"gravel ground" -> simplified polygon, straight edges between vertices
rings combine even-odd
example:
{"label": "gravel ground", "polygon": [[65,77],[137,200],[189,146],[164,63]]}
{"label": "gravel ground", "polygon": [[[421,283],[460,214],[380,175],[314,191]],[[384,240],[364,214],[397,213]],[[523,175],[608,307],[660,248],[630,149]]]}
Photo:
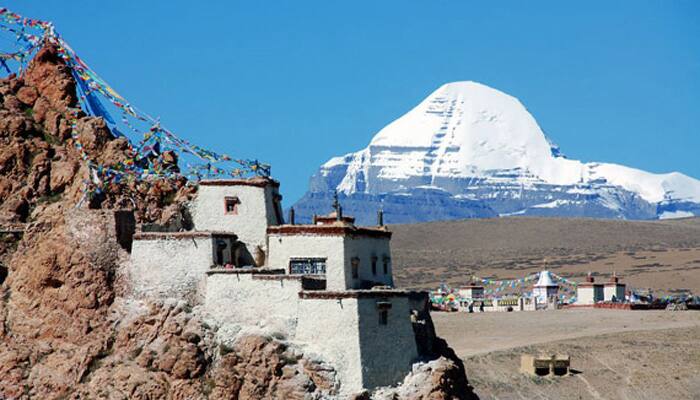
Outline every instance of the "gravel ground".
{"label": "gravel ground", "polygon": [[[437,330],[464,360],[470,382],[482,399],[660,399],[700,399],[700,311],[634,311],[580,309],[534,312],[469,314],[461,313],[432,313]],[[520,354],[563,353],[571,355],[573,374],[562,377],[530,377],[519,372]]]}

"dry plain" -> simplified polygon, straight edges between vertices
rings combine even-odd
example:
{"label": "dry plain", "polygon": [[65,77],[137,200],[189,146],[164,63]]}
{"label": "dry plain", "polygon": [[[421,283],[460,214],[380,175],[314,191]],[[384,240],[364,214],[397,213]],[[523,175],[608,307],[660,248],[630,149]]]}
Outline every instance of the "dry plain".
{"label": "dry plain", "polygon": [[[634,311],[577,309],[569,310],[506,313],[432,313],[438,334],[445,338],[464,361],[468,377],[481,399],[647,399],[651,400],[700,399],[700,311]],[[562,377],[530,377],[519,372],[519,357],[525,353],[562,353],[571,355],[573,374]]]}

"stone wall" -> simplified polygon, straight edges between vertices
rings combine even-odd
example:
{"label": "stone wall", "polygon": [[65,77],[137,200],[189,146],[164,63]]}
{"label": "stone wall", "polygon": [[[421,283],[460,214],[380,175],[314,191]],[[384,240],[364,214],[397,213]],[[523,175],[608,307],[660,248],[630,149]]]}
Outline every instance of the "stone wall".
{"label": "stone wall", "polygon": [[[272,233],[269,237],[269,248],[270,258],[268,264],[272,267],[289,269],[289,260],[294,257],[305,258],[326,258],[326,277],[328,290],[359,289],[371,283],[393,286],[390,246],[390,240],[386,238],[369,237],[348,235],[281,235]],[[352,261],[355,257],[359,258],[359,276],[356,280],[352,276]],[[376,275],[371,272],[372,257],[376,257]],[[385,257],[388,262],[388,270],[384,275],[383,264]]]}
{"label": "stone wall", "polygon": [[210,236],[177,236],[146,239],[140,239],[137,234],[132,246],[131,263],[129,270],[133,290],[136,295],[152,298],[184,298],[197,300],[203,297],[203,285],[206,271],[210,269],[214,261],[214,239]]}
{"label": "stone wall", "polygon": [[[418,356],[416,341],[410,318],[411,312],[408,297],[395,297],[387,299],[363,298],[358,299],[359,329],[360,348],[363,374],[362,379],[364,388],[372,388],[397,384],[409,373]],[[387,325],[381,325],[379,318],[378,302],[391,303],[391,307],[388,311]]]}
{"label": "stone wall", "polygon": [[326,258],[326,272],[327,288],[330,290],[340,290],[345,289],[345,255],[343,249],[343,236],[332,236],[298,235],[292,236],[271,234],[269,238],[269,252],[270,256],[268,264],[274,268],[283,268],[289,273],[289,260],[294,257],[315,258]]}
{"label": "stone wall", "polygon": [[299,293],[302,289],[301,277],[278,274],[272,275],[245,273],[237,273],[230,270],[214,270],[207,274],[206,283],[205,310],[220,324],[227,324],[232,323],[253,326],[270,326],[277,331],[281,331],[290,337],[294,336],[296,329],[296,317],[298,313]]}
{"label": "stone wall", "polygon": [[[391,263],[390,238],[383,238],[359,236],[346,236],[344,241],[345,247],[345,272],[347,288],[361,289],[370,282],[388,286],[393,286],[392,267]],[[359,279],[352,279],[351,266],[352,258],[359,257]],[[371,266],[373,257],[377,258],[376,274],[373,274]],[[385,257],[388,261],[388,270],[386,275],[383,271],[383,262]]]}
{"label": "stone wall", "polygon": [[[296,340],[305,344],[308,349],[334,366],[340,377],[342,384],[340,392],[345,395],[359,391],[365,388],[371,389],[398,383],[411,371],[412,365],[418,358],[415,334],[411,325],[409,295],[388,293],[387,297],[365,291],[361,293],[345,292],[335,292],[312,294],[305,291],[299,306]],[[389,304],[386,326],[381,323],[378,303]]]}
{"label": "stone wall", "polygon": [[344,398],[353,393],[360,391],[363,387],[359,334],[359,316],[357,299],[304,299],[299,304],[299,318],[297,324],[296,341],[306,344],[307,352],[334,366],[339,376],[341,384],[339,397]]}

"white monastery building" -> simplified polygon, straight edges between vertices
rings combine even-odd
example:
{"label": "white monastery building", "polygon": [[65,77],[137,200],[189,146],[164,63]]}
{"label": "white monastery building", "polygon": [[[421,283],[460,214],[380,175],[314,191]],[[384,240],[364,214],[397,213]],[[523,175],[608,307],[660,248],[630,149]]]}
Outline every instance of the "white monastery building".
{"label": "white monastery building", "polygon": [[396,290],[393,285],[390,244],[391,232],[380,222],[374,227],[356,227],[353,218],[342,216],[342,209],[336,200],[334,213],[316,217],[311,225],[295,225],[292,212],[289,223],[283,222],[279,183],[269,178],[202,181],[190,208],[194,230],[182,232],[138,232],[134,236],[130,274],[134,293],[139,296],[160,299],[172,297],[183,298],[202,306],[217,323],[273,327],[335,367],[339,376],[341,395],[398,383],[431,347],[425,334],[416,323],[429,312],[427,293]]}

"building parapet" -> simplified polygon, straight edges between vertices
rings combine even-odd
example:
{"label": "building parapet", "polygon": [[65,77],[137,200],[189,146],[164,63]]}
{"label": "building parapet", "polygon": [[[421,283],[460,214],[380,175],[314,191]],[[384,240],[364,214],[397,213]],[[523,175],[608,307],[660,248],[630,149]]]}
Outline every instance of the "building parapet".
{"label": "building parapet", "polygon": [[236,239],[236,235],[230,232],[208,231],[186,231],[184,232],[138,232],[133,235],[133,240],[154,240],[177,239],[207,238],[218,237],[228,237]]}
{"label": "building parapet", "polygon": [[577,287],[582,288],[601,287],[603,287],[603,284],[601,283],[585,282],[577,284]]}
{"label": "building parapet", "polygon": [[363,236],[376,237],[391,238],[392,233],[384,228],[356,227],[351,225],[281,225],[277,226],[269,226],[266,232],[271,235],[286,236],[304,235],[309,236]]}
{"label": "building parapet", "polygon": [[333,291],[306,291],[306,290],[299,292],[299,297],[302,299],[341,299],[352,298],[356,299],[361,298],[378,298],[401,297],[406,297],[415,298],[421,296],[428,296],[427,292],[420,291],[400,290],[373,290],[355,290]]}
{"label": "building parapet", "polygon": [[327,286],[327,282],[325,276],[321,275],[295,274],[256,274],[251,276],[253,281],[297,281],[301,282],[302,290],[325,290]]}
{"label": "building parapet", "polygon": [[246,274],[255,275],[257,279],[266,276],[275,277],[272,279],[279,280],[283,276],[287,276],[284,269],[280,268],[270,269],[272,268],[210,268],[206,273],[207,275],[222,274]]}
{"label": "building parapet", "polygon": [[320,275],[294,274],[257,274],[252,278],[255,280],[295,280],[310,279],[325,280],[325,277],[322,275]]}
{"label": "building parapet", "polygon": [[270,186],[275,187],[279,187],[280,183],[274,179],[263,177],[254,177],[256,178],[244,179],[222,179],[218,180],[214,179],[201,180],[198,185],[209,186],[244,186],[265,187]]}

